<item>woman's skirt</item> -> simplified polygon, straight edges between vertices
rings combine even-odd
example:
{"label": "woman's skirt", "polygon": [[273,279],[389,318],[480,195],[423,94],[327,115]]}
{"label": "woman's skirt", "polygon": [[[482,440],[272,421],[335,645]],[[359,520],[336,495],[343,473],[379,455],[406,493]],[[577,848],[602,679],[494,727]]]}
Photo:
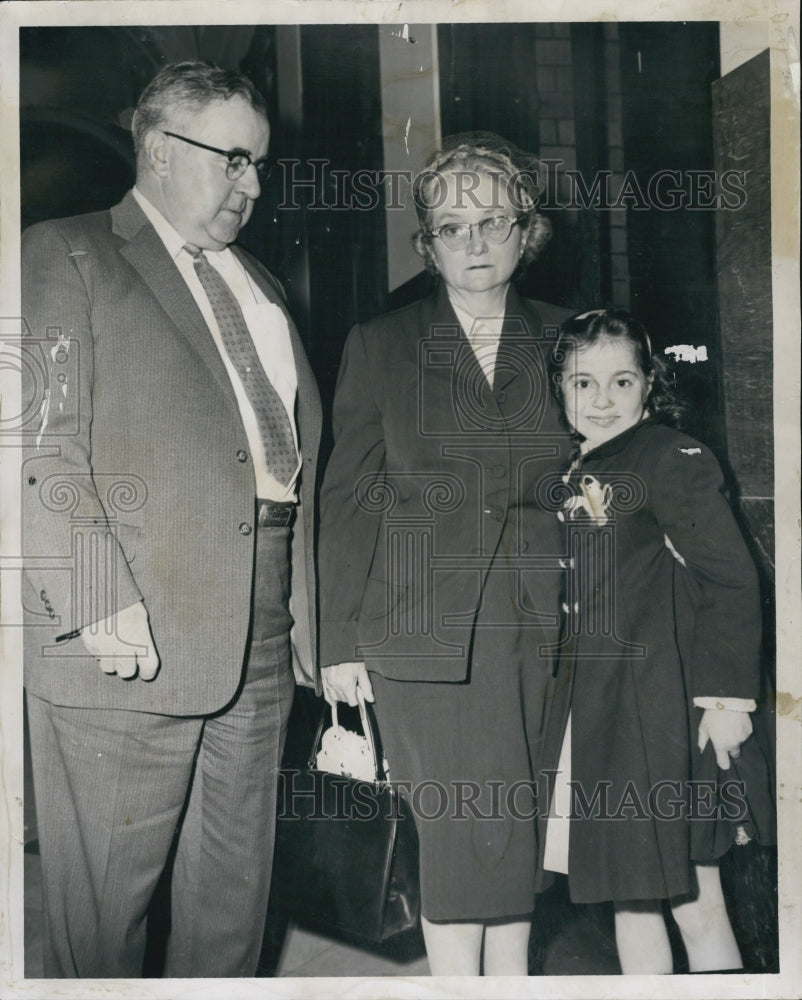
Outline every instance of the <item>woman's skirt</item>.
{"label": "woman's skirt", "polygon": [[429,921],[480,921],[528,918],[534,907],[537,856],[536,829],[537,790],[543,722],[553,684],[549,659],[537,657],[538,644],[528,635],[525,646],[535,654],[521,656],[521,637],[496,634],[503,629],[478,629],[468,681],[459,684],[391,680],[372,672],[377,719],[393,783],[397,783],[411,806],[419,835],[422,912]]}

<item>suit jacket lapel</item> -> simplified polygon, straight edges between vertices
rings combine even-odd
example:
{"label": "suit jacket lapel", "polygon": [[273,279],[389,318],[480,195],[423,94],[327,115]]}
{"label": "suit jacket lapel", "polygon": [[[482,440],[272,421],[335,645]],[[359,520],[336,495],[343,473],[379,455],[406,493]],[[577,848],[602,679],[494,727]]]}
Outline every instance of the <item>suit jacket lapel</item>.
{"label": "suit jacket lapel", "polygon": [[[424,327],[433,332],[438,328],[449,334],[446,342],[452,345],[455,353],[454,357],[455,365],[459,373],[460,382],[469,387],[472,398],[478,386],[481,395],[484,395],[484,388],[487,380],[468,337],[463,329],[450,301],[444,283],[441,282],[433,298],[429,301],[432,308],[432,316],[430,322]],[[489,383],[486,391],[490,393]]]}
{"label": "suit jacket lapel", "polygon": [[[519,359],[524,355],[540,376],[545,377],[544,361],[539,345],[539,340],[542,329],[542,321],[536,309],[528,303],[523,301],[513,287],[509,288],[506,303],[505,316],[499,348],[499,359],[503,359],[506,355],[510,355],[512,364],[500,365],[493,389],[496,394],[509,391],[513,385],[523,374],[524,368]],[[531,379],[532,369],[528,370]]]}
{"label": "suit jacket lapel", "polygon": [[114,232],[126,241],[120,249],[121,255],[135,268],[178,330],[191,344],[214,375],[236,413],[239,413],[235,394],[221,357],[198,306],[161,240],[129,191],[122,203],[111,210]]}
{"label": "suit jacket lapel", "polygon": [[433,294],[420,302],[420,312],[409,343],[415,353],[409,357],[415,373],[408,390],[416,395],[424,426],[442,433],[459,433],[464,421],[471,427],[484,425],[483,413],[488,403],[495,408],[492,398],[492,392],[450,302],[444,284],[440,284]]}
{"label": "suit jacket lapel", "polygon": [[457,328],[457,334],[451,341],[459,368],[459,384],[455,387],[466,413],[481,425],[485,410],[494,421],[510,415],[528,413],[537,400],[534,420],[548,404],[549,393],[546,364],[541,344],[542,320],[536,308],[518,295],[511,285],[505,305],[505,315],[496,363],[494,382],[491,388],[451,306],[445,287],[441,284],[436,295],[431,300],[431,324]]}
{"label": "suit jacket lapel", "polygon": [[[536,309],[520,297],[514,288],[510,285],[505,306],[505,314],[497,360],[509,354],[513,363],[500,366],[494,379],[492,394],[496,395],[509,388],[521,376],[523,369],[519,361],[522,350],[541,374],[545,375],[544,361],[538,342],[542,327],[542,321]],[[463,363],[462,370],[467,381],[474,386],[484,384],[477,379],[484,378],[481,367],[452,307],[443,282],[431,301],[432,311],[432,325],[456,327],[459,356]]]}
{"label": "suit jacket lapel", "polygon": [[[158,235],[152,227],[130,191],[120,204],[111,209],[113,231],[125,241],[120,252],[138,272],[182,335],[189,341],[218,381],[238,417],[239,411],[236,396],[217,347],[193,297]],[[299,393],[299,435],[303,434],[305,448],[317,449],[316,421],[320,415],[319,399],[315,382],[300,337],[271,276],[237,246],[232,246],[232,250],[269,300],[281,309],[287,319],[297,372]]]}
{"label": "suit jacket lapel", "polygon": [[[472,345],[467,335],[463,329],[450,301],[444,283],[441,282],[436,303],[437,322],[443,325],[456,327],[457,356],[460,366],[460,373],[466,384],[474,387],[479,387],[482,395],[487,381]],[[490,392],[489,383],[486,390]]]}

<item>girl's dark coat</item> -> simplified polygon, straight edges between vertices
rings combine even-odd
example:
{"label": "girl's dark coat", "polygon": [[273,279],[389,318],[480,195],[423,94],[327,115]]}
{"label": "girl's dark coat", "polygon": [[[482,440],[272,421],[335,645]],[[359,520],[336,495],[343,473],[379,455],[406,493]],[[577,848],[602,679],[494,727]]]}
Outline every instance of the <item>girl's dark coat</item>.
{"label": "girl's dark coat", "polygon": [[[607,491],[607,524],[596,523],[581,510],[567,520],[573,565],[567,603],[570,609],[559,671],[561,702],[552,713],[548,738],[551,761],[557,761],[569,700],[572,717],[572,780],[577,783],[577,803],[593,818],[571,822],[569,857],[571,896],[576,901],[670,897],[693,889],[691,860],[710,860],[729,846],[711,832],[710,820],[689,819],[690,811],[706,817],[720,805],[718,794],[693,781],[716,779],[715,759],[710,744],[702,756],[695,745],[701,710],[691,707],[694,696],[757,698],[761,620],[756,572],[726,499],[719,465],[704,444],[648,419],[586,454],[569,482],[571,494],[581,494],[580,477],[594,477],[585,484],[595,496]],[[735,777],[732,769],[718,777]]]}

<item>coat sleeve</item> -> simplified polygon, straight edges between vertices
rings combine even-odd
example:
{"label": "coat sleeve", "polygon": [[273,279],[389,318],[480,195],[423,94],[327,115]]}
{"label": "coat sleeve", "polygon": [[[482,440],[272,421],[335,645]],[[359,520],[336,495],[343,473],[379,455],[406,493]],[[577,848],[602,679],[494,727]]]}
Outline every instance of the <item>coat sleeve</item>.
{"label": "coat sleeve", "polygon": [[22,295],[24,335],[21,342],[23,392],[33,416],[25,431],[27,445],[22,484],[23,548],[26,581],[32,588],[29,611],[66,632],[93,624],[142,599],[93,480],[92,440],[94,371],[92,303],[77,261],[87,264],[87,250],[74,250],[58,226],[45,222],[25,232],[22,244]]}
{"label": "coat sleeve", "polygon": [[357,622],[382,520],[370,501],[370,496],[377,496],[383,482],[386,451],[381,411],[377,402],[376,385],[382,375],[369,364],[365,331],[359,325],[351,331],[344,349],[333,406],[334,447],[324,477],[322,490],[319,551],[320,661],[322,666],[356,660]]}
{"label": "coat sleeve", "polygon": [[672,547],[684,563],[677,566],[677,614],[680,643],[689,662],[686,669],[691,697],[714,697],[757,698],[760,685],[761,608],[756,570],[724,493],[723,477],[718,463],[707,448],[693,441],[680,439],[678,444],[664,448],[656,468],[654,483],[649,485],[651,506]]}

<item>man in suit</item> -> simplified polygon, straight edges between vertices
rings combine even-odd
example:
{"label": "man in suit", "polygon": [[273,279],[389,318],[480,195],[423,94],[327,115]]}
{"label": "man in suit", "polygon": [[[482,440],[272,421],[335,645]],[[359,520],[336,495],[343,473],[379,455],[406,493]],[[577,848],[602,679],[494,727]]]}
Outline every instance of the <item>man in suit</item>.
{"label": "man in suit", "polygon": [[172,848],[171,921],[166,976],[249,976],[256,970],[268,899],[275,823],[277,776],[295,679],[314,685],[313,492],[320,428],[320,404],[312,373],[275,279],[233,242],[251,214],[268,148],[269,128],[263,99],[247,79],[200,62],[165,67],[144,91],[132,122],[138,167],[135,188],[111,211],[44,223],[28,229],[23,242],[23,299],[33,380],[25,389],[38,423],[23,468],[27,693],[44,892],[46,976],[141,976],[148,906]]}

